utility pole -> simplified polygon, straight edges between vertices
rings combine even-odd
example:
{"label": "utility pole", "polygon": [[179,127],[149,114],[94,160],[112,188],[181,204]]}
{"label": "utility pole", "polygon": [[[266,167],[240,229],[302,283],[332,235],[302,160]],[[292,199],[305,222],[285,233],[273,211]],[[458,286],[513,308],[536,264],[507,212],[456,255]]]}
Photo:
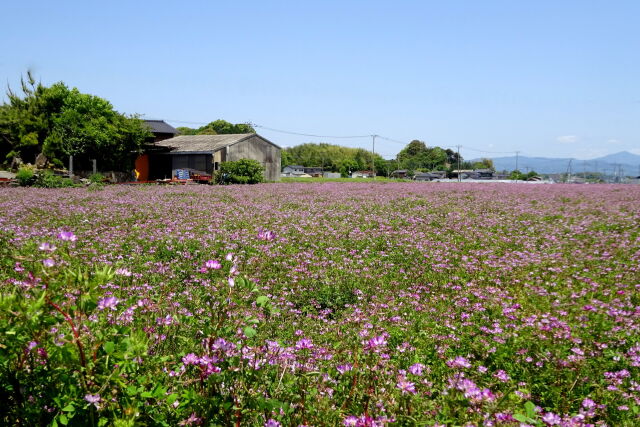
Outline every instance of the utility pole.
{"label": "utility pole", "polygon": [[375,140],[378,135],[371,135],[372,137],[372,170],[373,176],[375,179],[376,174],[375,169]]}
{"label": "utility pole", "polygon": [[519,153],[521,151],[516,151],[515,154],[516,152],[516,157],[515,170],[518,171],[518,167]]}
{"label": "utility pole", "polygon": [[457,145],[457,167],[458,171],[457,175],[458,181],[459,183],[461,181],[460,162],[460,145]]}
{"label": "utility pole", "polygon": [[568,164],[567,173],[567,182],[570,182],[571,180],[572,169],[571,168],[572,159],[570,159]]}

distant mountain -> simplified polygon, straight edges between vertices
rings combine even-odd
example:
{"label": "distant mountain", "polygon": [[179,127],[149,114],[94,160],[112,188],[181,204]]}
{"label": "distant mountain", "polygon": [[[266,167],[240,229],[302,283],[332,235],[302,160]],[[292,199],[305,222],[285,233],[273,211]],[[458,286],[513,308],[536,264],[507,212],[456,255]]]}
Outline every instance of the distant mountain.
{"label": "distant mountain", "polygon": [[[518,165],[518,169],[524,172],[533,170],[542,174],[562,173],[567,172],[571,160],[571,168],[573,173],[578,173],[585,170],[588,172],[598,172],[612,175],[621,167],[624,174],[636,176],[640,175],[640,156],[629,152],[624,151],[598,158],[587,160],[582,160],[570,158],[556,158],[534,157],[519,156],[517,160]],[[516,168],[516,156],[504,157],[493,158],[494,165],[495,169],[499,171],[506,170],[510,171]]]}

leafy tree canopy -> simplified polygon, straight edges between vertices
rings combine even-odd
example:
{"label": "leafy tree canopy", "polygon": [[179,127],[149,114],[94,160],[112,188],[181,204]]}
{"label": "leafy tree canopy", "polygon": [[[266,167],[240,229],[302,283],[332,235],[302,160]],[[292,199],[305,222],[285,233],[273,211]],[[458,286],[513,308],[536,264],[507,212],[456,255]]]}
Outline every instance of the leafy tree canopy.
{"label": "leafy tree canopy", "polygon": [[[459,154],[452,150],[439,147],[428,147],[423,141],[417,140],[413,140],[396,155],[398,169],[406,169],[412,171],[420,170],[424,171],[439,170],[448,170],[457,166]],[[462,156],[459,160],[462,161]]]}
{"label": "leafy tree canopy", "polygon": [[281,162],[283,167],[289,165],[299,165],[307,167],[323,167],[325,171],[339,172],[346,176],[350,171],[367,170],[371,170],[373,159],[377,173],[386,173],[386,164],[384,159],[379,155],[361,148],[353,148],[324,143],[307,143],[281,150]]}
{"label": "leafy tree canopy", "polygon": [[255,129],[248,123],[233,124],[224,120],[219,119],[201,127],[196,129],[185,127],[178,127],[177,129],[181,135],[202,135],[209,134],[207,135],[226,134],[235,134],[256,133]]}
{"label": "leafy tree canopy", "polygon": [[63,166],[70,154],[76,156],[75,164],[79,167],[88,167],[89,159],[97,159],[101,169],[128,170],[133,159],[132,153],[139,151],[146,138],[151,135],[140,119],[118,113],[109,102],[99,97],[82,93],[76,88],[70,89],[62,82],[56,83],[49,87],[36,82],[30,71],[25,79],[21,79],[22,96],[17,94],[9,88],[7,92],[8,102],[0,106],[0,162],[8,163],[16,156],[27,162],[33,162],[38,154],[43,153],[54,165]]}

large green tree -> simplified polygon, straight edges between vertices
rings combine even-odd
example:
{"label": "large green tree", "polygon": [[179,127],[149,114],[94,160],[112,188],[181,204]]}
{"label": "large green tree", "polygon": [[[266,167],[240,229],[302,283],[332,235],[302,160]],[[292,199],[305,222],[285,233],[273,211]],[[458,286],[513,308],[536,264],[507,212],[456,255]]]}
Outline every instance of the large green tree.
{"label": "large green tree", "polygon": [[446,150],[439,147],[428,147],[423,141],[417,140],[413,140],[397,154],[397,162],[399,167],[403,169],[413,170],[444,170],[449,169],[452,165],[455,166],[457,162],[458,154],[450,150]]}
{"label": "large green tree", "polygon": [[350,171],[365,170],[370,170],[374,163],[377,174],[386,174],[386,163],[382,157],[367,150],[360,148],[353,148],[324,143],[306,143],[282,150],[281,159],[282,166],[293,165],[299,165],[307,167],[322,167],[327,171],[339,172],[346,176]]}
{"label": "large green tree", "polygon": [[224,120],[220,119],[209,123],[199,128],[179,127],[177,129],[181,135],[205,135],[228,134],[237,134],[256,133],[255,129],[248,123],[244,123],[234,124]]}
{"label": "large green tree", "polygon": [[0,107],[0,162],[8,163],[16,156],[27,162],[33,162],[38,154],[43,153],[54,165],[63,166],[70,154],[76,157],[75,163],[79,169],[88,167],[90,159],[97,159],[100,169],[129,170],[135,153],[140,150],[145,140],[150,134],[140,119],[118,113],[109,102],[99,97],[82,93],[75,88],[70,89],[62,82],[56,83],[49,87],[36,82],[31,73],[27,73],[27,78],[21,80],[22,96],[9,89],[7,93],[8,101]]}

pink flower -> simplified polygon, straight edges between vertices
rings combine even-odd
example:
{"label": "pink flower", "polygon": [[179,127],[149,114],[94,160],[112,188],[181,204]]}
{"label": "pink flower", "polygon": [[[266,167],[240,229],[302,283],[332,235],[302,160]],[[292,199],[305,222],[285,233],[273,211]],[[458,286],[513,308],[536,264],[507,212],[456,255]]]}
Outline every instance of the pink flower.
{"label": "pink flower", "polygon": [[461,356],[457,356],[456,358],[451,360],[447,361],[447,365],[452,368],[469,368],[472,366],[471,365],[467,359]]}
{"label": "pink flower", "polygon": [[55,251],[56,248],[57,247],[47,242],[45,242],[41,244],[40,243],[39,250],[49,252],[51,252]]}
{"label": "pink flower", "polygon": [[420,363],[415,363],[417,364],[412,365],[408,368],[409,372],[414,375],[421,376],[425,367],[426,366]]}
{"label": "pink flower", "polygon": [[404,377],[401,377],[398,382],[396,386],[397,388],[401,390],[402,394],[415,394],[416,392],[414,383],[409,381]]}
{"label": "pink flower", "polygon": [[116,297],[105,297],[107,298],[103,298],[98,301],[98,309],[103,310],[107,309],[116,310],[116,307],[119,301]]}
{"label": "pink flower", "polygon": [[57,235],[58,239],[62,240],[63,241],[69,241],[74,242],[78,239],[77,238],[73,233],[74,232],[67,232],[63,231]]}
{"label": "pink flower", "polygon": [[275,234],[273,231],[269,231],[261,230],[258,234],[258,238],[261,240],[270,241],[274,240],[275,236]]}
{"label": "pink flower", "polygon": [[48,268],[52,267],[55,265],[55,261],[52,259],[49,258],[47,259],[42,260],[43,265]]}
{"label": "pink flower", "polygon": [[205,262],[205,268],[209,269],[216,270],[220,269],[222,266],[220,262],[216,260],[209,260]]}
{"label": "pink flower", "polygon": [[551,412],[547,412],[542,418],[542,421],[546,423],[548,425],[557,425],[561,423],[562,419],[557,415]]}

